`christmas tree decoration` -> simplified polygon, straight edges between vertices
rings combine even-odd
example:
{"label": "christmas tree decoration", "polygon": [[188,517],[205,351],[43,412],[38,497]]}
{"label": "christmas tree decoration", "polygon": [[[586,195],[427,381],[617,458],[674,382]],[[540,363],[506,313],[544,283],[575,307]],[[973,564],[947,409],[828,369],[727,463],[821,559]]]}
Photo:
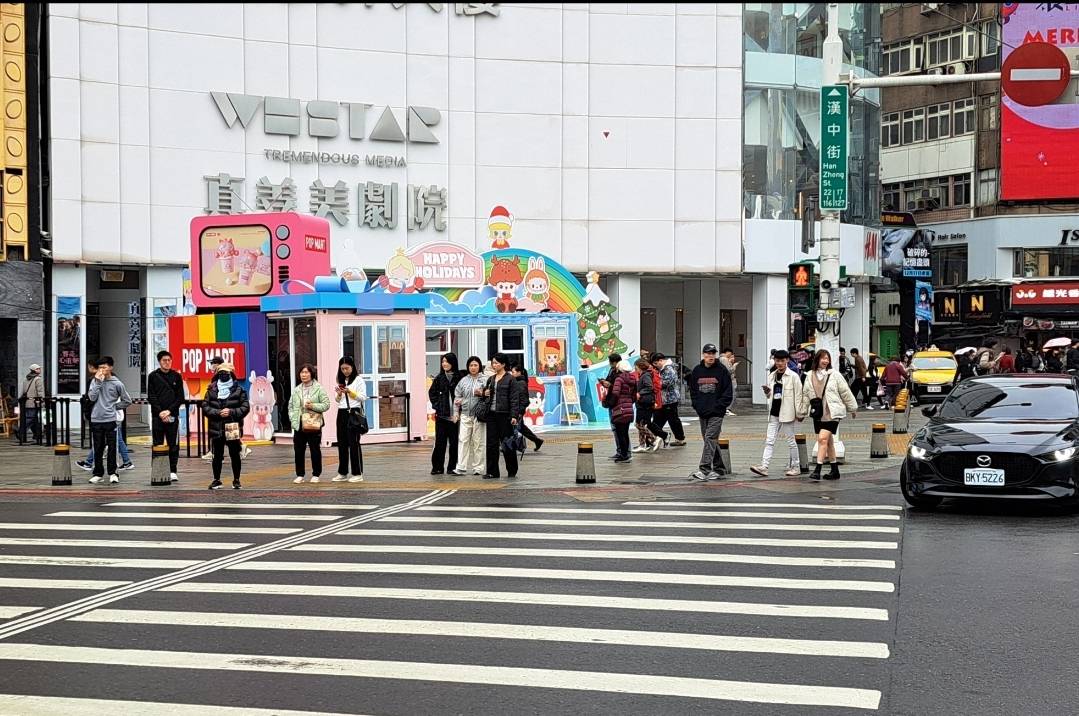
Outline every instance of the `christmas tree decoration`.
{"label": "christmas tree decoration", "polygon": [[624,353],[628,348],[620,339],[618,335],[621,325],[615,318],[616,308],[598,284],[599,274],[593,271],[587,274],[587,284],[584,300],[577,311],[580,336],[578,354],[582,364],[586,366],[604,362],[611,353]]}

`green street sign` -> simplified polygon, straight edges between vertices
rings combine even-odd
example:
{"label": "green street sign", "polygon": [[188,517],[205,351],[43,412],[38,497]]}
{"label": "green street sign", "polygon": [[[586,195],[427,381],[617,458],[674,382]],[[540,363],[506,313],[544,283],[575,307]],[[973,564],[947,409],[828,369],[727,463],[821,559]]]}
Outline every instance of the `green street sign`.
{"label": "green street sign", "polygon": [[847,209],[848,145],[849,131],[848,88],[843,85],[822,86],[820,98],[820,150],[819,171],[820,185],[819,208],[826,211],[841,211]]}

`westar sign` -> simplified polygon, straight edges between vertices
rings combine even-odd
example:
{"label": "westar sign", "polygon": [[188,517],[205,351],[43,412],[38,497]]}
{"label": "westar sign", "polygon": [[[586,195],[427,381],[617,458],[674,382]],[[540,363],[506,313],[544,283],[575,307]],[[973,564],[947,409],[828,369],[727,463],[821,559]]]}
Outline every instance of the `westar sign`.
{"label": "westar sign", "polygon": [[409,106],[405,108],[407,134],[401,126],[390,107],[384,107],[368,137],[366,130],[368,110],[374,105],[368,103],[340,102],[317,100],[307,101],[305,111],[301,116],[301,101],[297,99],[218,92],[210,92],[211,97],[227,126],[231,128],[238,122],[245,129],[251,124],[258,109],[262,106],[264,118],[263,125],[265,134],[296,136],[301,134],[302,115],[307,117],[307,133],[313,138],[332,138],[338,136],[340,107],[344,105],[347,109],[347,130],[350,138],[356,140],[367,138],[382,141],[438,144],[439,140],[429,128],[439,124],[442,114],[435,108],[420,106]]}

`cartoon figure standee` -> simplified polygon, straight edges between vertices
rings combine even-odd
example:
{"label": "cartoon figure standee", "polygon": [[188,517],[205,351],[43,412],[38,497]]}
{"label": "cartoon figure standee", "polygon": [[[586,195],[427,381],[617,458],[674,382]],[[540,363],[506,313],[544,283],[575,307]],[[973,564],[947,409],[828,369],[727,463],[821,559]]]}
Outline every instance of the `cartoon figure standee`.
{"label": "cartoon figure standee", "polygon": [[533,426],[539,426],[544,424],[543,420],[544,412],[543,408],[545,393],[545,386],[533,376],[529,377],[527,387],[529,400],[529,404],[524,413],[524,422]]}
{"label": "cartoon figure standee", "polygon": [[235,279],[231,276],[236,270],[236,258],[239,254],[231,238],[221,238],[214,256],[220,263],[220,267],[222,271],[226,276],[226,285],[231,285],[235,283]]}
{"label": "cartoon figure standee", "polygon": [[378,280],[378,284],[390,293],[414,293],[423,288],[424,281],[422,277],[417,277],[414,263],[405,255],[403,249],[398,248],[393,256],[386,264],[385,273]]}
{"label": "cartoon figure standee", "polygon": [[249,375],[250,389],[249,394],[250,412],[246,421],[249,433],[255,441],[268,441],[273,439],[272,412],[275,401],[275,397],[272,385],[274,378],[271,371],[267,370],[266,376],[257,376],[253,370]]}
{"label": "cartoon figure standee", "polygon": [[550,287],[550,279],[546,271],[544,259],[538,256],[528,258],[528,270],[524,277],[525,295],[521,303],[526,310],[539,312],[548,308],[549,291]]}
{"label": "cartoon figure standee", "polygon": [[564,357],[564,343],[556,339],[548,339],[544,344],[542,351],[542,363],[538,371],[539,374],[548,377],[554,377],[562,375],[566,372],[566,365]]}
{"label": "cartoon figure standee", "polygon": [[511,237],[512,226],[514,219],[508,210],[500,205],[494,207],[491,212],[488,223],[489,237],[492,242],[491,247],[494,249],[505,249],[510,247],[509,240]]}
{"label": "cartoon figure standee", "polygon": [[518,256],[507,258],[493,257],[491,271],[487,283],[496,290],[496,309],[501,313],[515,313],[518,307],[516,293],[524,278],[520,266]]}

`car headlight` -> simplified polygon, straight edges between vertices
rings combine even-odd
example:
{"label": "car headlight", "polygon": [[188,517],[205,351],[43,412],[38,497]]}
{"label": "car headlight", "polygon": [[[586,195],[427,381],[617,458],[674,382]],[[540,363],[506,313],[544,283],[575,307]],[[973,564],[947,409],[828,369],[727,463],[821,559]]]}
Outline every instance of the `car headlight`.
{"label": "car headlight", "polygon": [[916,445],[911,445],[909,448],[909,456],[914,459],[925,459],[927,454],[927,449]]}
{"label": "car headlight", "polygon": [[1062,462],[1072,459],[1075,455],[1077,450],[1076,447],[1071,447],[1062,449],[1053,452],[1053,456],[1057,462]]}

